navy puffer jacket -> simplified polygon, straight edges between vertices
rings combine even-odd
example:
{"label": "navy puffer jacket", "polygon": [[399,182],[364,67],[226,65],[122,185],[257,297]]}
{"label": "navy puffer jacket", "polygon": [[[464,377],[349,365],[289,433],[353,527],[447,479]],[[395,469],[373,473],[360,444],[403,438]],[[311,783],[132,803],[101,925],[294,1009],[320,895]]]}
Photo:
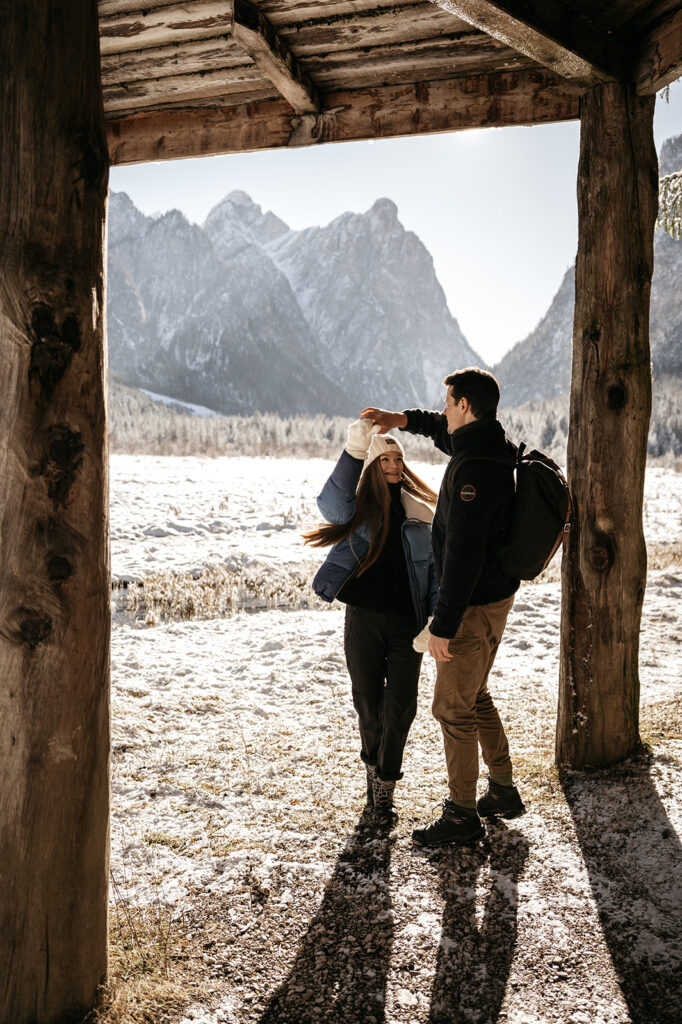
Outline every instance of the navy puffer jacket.
{"label": "navy puffer jacket", "polygon": [[[407,517],[402,525],[402,536],[412,597],[420,630],[424,627],[435,606],[438,590],[435,578],[431,541],[431,522],[434,514],[429,506],[403,489],[400,496]],[[369,527],[362,523],[353,533],[332,547],[313,581],[313,590],[322,599],[330,603],[336,598],[342,587],[355,572],[369,549]],[[357,488],[364,462],[351,456],[344,450],[317,499],[318,507],[325,520],[334,525],[349,523],[355,513]]]}

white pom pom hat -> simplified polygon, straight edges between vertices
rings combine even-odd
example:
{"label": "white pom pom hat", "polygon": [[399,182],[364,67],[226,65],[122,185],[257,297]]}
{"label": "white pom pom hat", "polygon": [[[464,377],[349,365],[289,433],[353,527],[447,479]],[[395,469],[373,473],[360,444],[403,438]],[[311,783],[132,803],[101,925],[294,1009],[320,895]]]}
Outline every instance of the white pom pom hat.
{"label": "white pom pom hat", "polygon": [[398,453],[404,460],[404,450],[398,439],[389,434],[374,434],[371,439],[366,465],[368,465],[381,455],[393,453]]}

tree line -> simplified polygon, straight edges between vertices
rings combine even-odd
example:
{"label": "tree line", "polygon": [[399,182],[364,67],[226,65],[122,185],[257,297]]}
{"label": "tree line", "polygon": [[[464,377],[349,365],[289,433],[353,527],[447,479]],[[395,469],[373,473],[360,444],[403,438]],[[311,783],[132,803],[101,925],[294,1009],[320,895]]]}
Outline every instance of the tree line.
{"label": "tree line", "polygon": [[[247,416],[199,416],[180,406],[163,404],[113,379],[109,389],[110,449],[116,453],[215,457],[252,455],[279,457],[312,457],[335,458],[345,443],[348,418],[336,416],[296,416],[285,418],[273,413],[257,413]],[[569,396],[561,396],[551,400],[533,401],[512,409],[501,409],[500,418],[511,439],[542,449],[560,464],[565,464],[569,417]],[[655,382],[647,452],[651,458],[666,457],[670,460],[682,455],[682,381],[669,378]],[[427,438],[410,436],[409,454],[412,461],[440,462],[442,458]]]}

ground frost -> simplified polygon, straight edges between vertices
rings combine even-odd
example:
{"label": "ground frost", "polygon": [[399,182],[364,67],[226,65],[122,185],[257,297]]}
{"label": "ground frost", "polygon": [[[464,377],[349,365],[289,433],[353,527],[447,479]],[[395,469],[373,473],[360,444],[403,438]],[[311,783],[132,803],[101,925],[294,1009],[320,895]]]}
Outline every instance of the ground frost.
{"label": "ground frost", "polygon": [[[258,612],[222,610],[219,617],[186,619],[171,600],[166,621],[148,629],[136,614],[118,613],[113,634],[112,868],[119,907],[166,908],[172,919],[171,963],[187,980],[189,1008],[154,1020],[201,1024],[427,1024],[503,1021],[507,1024],[671,1022],[682,1015],[680,921],[682,706],[679,694],[681,565],[673,559],[649,574],[641,644],[642,730],[654,753],[608,772],[568,776],[561,785],[553,764],[560,596],[556,580],[522,587],[490,682],[509,734],[527,814],[514,822],[493,822],[478,848],[419,852],[410,844],[410,829],[436,815],[446,784],[439,730],[430,715],[434,663],[423,663],[419,712],[407,746],[404,778],[396,791],[401,820],[390,834],[370,829],[363,814],[364,780],[342,648],[343,613],[282,598]],[[313,499],[329,464],[244,460],[204,460],[119,457],[113,459],[113,564],[118,580],[139,580],[170,571],[190,578],[218,567],[248,567],[254,580],[275,572],[307,579],[322,556],[302,549],[296,531],[315,521]],[[646,524],[651,544],[679,545],[681,528],[679,476],[657,469],[648,483]],[[423,471],[437,485],[437,466]]]}

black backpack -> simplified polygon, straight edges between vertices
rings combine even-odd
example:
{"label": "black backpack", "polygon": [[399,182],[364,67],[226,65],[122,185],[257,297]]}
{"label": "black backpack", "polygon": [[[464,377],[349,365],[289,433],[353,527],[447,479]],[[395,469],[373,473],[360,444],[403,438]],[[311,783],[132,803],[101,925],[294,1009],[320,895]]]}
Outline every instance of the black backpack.
{"label": "black backpack", "polygon": [[511,524],[507,542],[500,551],[501,566],[508,575],[524,580],[533,580],[546,568],[570,528],[571,502],[568,484],[560,468],[551,458],[536,450],[526,451],[526,444],[520,443],[515,457],[480,453],[457,460],[455,472],[467,461],[493,461],[515,467],[516,494]]}

